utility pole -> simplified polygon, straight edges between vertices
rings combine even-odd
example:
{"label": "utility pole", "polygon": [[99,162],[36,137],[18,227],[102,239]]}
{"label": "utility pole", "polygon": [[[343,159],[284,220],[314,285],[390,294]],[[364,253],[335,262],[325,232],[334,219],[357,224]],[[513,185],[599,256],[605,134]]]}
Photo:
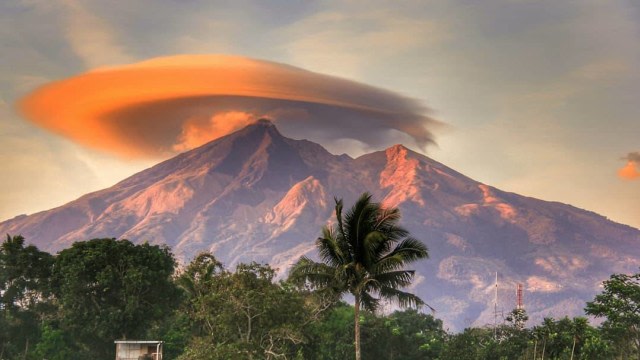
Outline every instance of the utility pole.
{"label": "utility pole", "polygon": [[498,312],[497,308],[498,304],[498,272],[496,272],[495,275],[495,287],[494,308],[494,340],[498,341],[497,340],[497,322]]}

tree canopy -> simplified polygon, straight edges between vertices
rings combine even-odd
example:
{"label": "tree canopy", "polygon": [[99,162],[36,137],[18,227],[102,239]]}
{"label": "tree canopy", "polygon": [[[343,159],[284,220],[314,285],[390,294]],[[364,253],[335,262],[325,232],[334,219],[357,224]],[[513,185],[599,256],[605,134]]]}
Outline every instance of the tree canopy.
{"label": "tree canopy", "polygon": [[39,334],[39,325],[50,308],[45,300],[49,298],[51,269],[53,262],[53,256],[45,252],[39,251],[34,245],[25,246],[25,239],[21,236],[7,236],[6,240],[0,245],[0,358],[17,354],[29,351],[29,346],[34,344]]}
{"label": "tree canopy", "polygon": [[274,283],[275,271],[268,266],[255,263],[239,264],[234,272],[227,271],[211,254],[204,253],[197,256],[176,280],[188,295],[183,310],[192,319],[191,328],[193,338],[181,358],[188,359],[267,359],[290,358],[296,354],[296,346],[305,341],[302,329],[308,318],[302,295],[280,284]]}
{"label": "tree canopy", "polygon": [[593,301],[587,302],[585,310],[587,314],[606,319],[603,324],[603,328],[605,335],[610,339],[615,341],[618,347],[624,350],[627,356],[634,356],[640,360],[640,272],[632,275],[622,274],[612,274],[609,280],[603,281],[604,289],[602,293],[597,295]]}
{"label": "tree canopy", "polygon": [[105,239],[95,239],[84,242],[76,242],[71,247],[60,252],[57,257],[53,269],[53,288],[60,305],[61,326],[76,339],[81,351],[101,351],[107,359],[114,350],[113,341],[117,339],[129,339],[142,337],[158,322],[167,317],[178,302],[178,291],[172,280],[175,264],[174,257],[167,247],[146,244],[136,245],[127,240]]}
{"label": "tree canopy", "polygon": [[[352,358],[356,348],[354,320],[361,329],[361,356],[366,359],[379,358],[408,360],[427,359],[537,359],[574,360],[638,358],[637,318],[640,274],[614,274],[604,285],[603,291],[587,304],[586,312],[605,319],[600,327],[592,327],[586,318],[548,318],[530,328],[524,327],[525,311],[513,311],[509,321],[497,327],[473,327],[456,334],[444,330],[442,321],[415,309],[397,311],[390,314],[368,311],[358,312],[357,302],[353,307],[334,296],[348,293],[348,286],[328,281],[327,287],[314,291],[306,276],[302,282],[276,281],[276,271],[265,264],[237,264],[233,270],[226,269],[210,252],[201,254],[177,271],[169,248],[147,244],[135,245],[126,240],[96,239],[78,243],[54,256],[27,244],[22,236],[8,236],[0,246],[0,359],[51,360],[113,359],[113,340],[124,337],[165,341],[165,358],[190,359],[251,359],[260,360],[283,359],[332,360]],[[371,297],[381,295],[372,290]]]}

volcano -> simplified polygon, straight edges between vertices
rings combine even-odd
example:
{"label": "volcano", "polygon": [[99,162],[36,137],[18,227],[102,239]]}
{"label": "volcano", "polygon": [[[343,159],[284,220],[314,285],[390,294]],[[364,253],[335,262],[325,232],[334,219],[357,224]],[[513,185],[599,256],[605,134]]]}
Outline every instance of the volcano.
{"label": "volcano", "polygon": [[355,158],[332,154],[314,142],[285,138],[270,121],[261,120],[236,132],[184,153],[134,175],[109,188],[88,194],[63,206],[31,215],[22,215],[0,223],[0,232],[23,236],[41,249],[56,253],[76,241],[108,237],[125,238],[137,243],[167,244],[181,261],[188,261],[201,251],[210,251],[227,266],[250,261],[269,263],[283,276],[301,255],[316,256],[314,242],[323,226],[333,219],[334,197],[343,198],[348,207],[366,190],[386,206],[398,206],[402,214],[401,224],[429,247],[430,259],[414,264],[417,275],[411,289],[437,310],[436,314],[452,330],[494,323],[495,274],[498,273],[498,321],[515,307],[516,284],[523,284],[525,307],[533,324],[548,316],[581,315],[585,303],[601,290],[600,283],[615,272],[636,272],[640,264],[640,230],[613,222],[600,215],[565,204],[540,200],[503,191],[469,178],[423,155],[399,145]]}

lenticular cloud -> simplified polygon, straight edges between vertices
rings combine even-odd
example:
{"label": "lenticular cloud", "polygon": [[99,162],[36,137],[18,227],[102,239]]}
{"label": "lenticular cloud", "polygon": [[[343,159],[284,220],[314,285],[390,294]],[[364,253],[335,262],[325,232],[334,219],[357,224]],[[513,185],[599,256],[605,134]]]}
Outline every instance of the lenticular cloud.
{"label": "lenticular cloud", "polygon": [[226,55],[182,55],[153,59],[126,66],[99,69],[43,86],[19,101],[19,109],[26,118],[43,127],[87,146],[131,157],[157,157],[187,150],[234,131],[262,117],[272,119],[286,135],[320,142],[353,141],[373,148],[389,145],[399,139],[409,141],[422,148],[433,141],[432,131],[439,123],[426,115],[427,109],[417,101],[383,89],[278,63]]}

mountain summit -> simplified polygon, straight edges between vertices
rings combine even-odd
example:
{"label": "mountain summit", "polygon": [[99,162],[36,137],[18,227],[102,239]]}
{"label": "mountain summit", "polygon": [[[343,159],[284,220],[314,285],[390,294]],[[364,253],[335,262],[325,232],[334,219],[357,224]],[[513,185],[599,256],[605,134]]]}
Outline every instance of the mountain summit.
{"label": "mountain summit", "polygon": [[267,262],[284,273],[301,255],[315,255],[314,244],[322,226],[332,219],[334,195],[350,204],[365,190],[388,206],[398,206],[402,212],[402,224],[429,246],[431,259],[417,264],[417,277],[413,291],[438,310],[438,315],[452,328],[493,323],[494,273],[499,275],[499,308],[506,313],[515,307],[516,283],[524,283],[526,308],[533,322],[545,316],[577,315],[599,289],[599,283],[612,273],[636,271],[640,263],[640,230],[607,220],[602,216],[561,203],[543,201],[506,192],[475,181],[425,156],[398,145],[356,158],[333,155],[318,144],[284,137],[269,120],[261,120],[243,129],[168,160],[132,176],[109,188],[89,194],[60,207],[28,216],[22,216],[0,223],[0,232],[23,235],[43,250],[56,251],[69,246],[75,241],[103,237],[127,238],[133,241],[168,244],[180,260],[188,260],[201,251],[209,250],[228,266],[243,261]]}

